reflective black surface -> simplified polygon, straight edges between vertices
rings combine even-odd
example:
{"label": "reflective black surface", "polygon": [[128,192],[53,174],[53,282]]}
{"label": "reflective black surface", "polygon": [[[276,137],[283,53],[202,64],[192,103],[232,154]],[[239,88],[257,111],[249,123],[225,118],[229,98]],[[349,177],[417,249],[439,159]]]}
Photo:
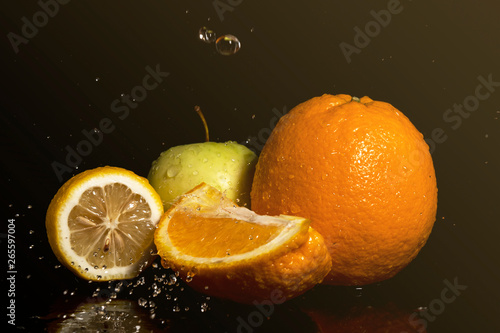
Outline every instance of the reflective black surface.
{"label": "reflective black surface", "polygon": [[[423,332],[426,325],[429,332],[500,332],[499,274],[500,170],[500,38],[499,4],[494,1],[373,1],[367,2],[313,1],[304,2],[221,1],[212,2],[134,1],[7,2],[0,9],[2,35],[2,90],[0,96],[2,124],[2,245],[8,261],[8,232],[15,234],[15,268],[4,264],[7,280],[4,310],[14,298],[16,328],[31,332],[43,330],[69,332],[84,327],[92,331],[247,332]],[[122,166],[146,177],[152,161],[169,146],[204,141],[203,126],[193,109],[196,104],[202,107],[214,141],[236,140],[259,152],[277,118],[302,101],[324,93],[345,93],[389,102],[405,113],[428,140],[436,168],[439,191],[437,220],[431,237],[417,258],[395,278],[363,289],[320,286],[292,301],[266,309],[209,298],[191,291],[188,285],[158,285],[163,291],[153,298],[152,283],[166,271],[152,267],[142,274],[146,284],[133,287],[138,281],[124,282],[114,298],[115,284],[92,284],[79,280],[57,262],[48,245],[44,227],[45,212],[50,200],[62,183],[80,171],[104,165]],[[218,54],[214,45],[199,41],[198,30],[205,25],[219,34],[233,34],[241,41],[241,49],[231,57]],[[86,154],[78,158],[70,153],[80,147]],[[105,313],[99,310],[105,301],[111,301]],[[101,130],[102,137],[89,134],[96,128]],[[2,324],[12,330],[5,315]],[[136,101],[125,99],[134,93]],[[149,303],[140,307],[142,297]],[[15,295],[7,296],[13,286]]]}

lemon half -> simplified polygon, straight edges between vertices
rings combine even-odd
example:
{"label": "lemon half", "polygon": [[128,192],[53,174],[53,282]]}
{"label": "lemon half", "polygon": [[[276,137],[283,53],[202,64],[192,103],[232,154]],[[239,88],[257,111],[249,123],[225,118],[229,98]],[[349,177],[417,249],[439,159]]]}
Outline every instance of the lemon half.
{"label": "lemon half", "polygon": [[121,168],[106,166],[82,172],[69,180],[61,187],[50,203],[46,217],[46,226],[49,243],[59,261],[81,278],[94,281],[103,281],[133,278],[152,262],[155,249],[153,238],[156,225],[163,213],[162,200],[146,179],[130,171]]}

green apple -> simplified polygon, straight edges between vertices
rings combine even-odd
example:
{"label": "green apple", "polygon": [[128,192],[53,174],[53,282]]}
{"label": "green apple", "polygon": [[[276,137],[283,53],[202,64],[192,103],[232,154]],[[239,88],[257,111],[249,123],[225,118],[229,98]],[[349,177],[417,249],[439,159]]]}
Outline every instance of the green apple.
{"label": "green apple", "polygon": [[250,192],[257,159],[256,154],[246,147],[233,141],[223,143],[208,142],[190,144],[173,147],[165,151],[153,162],[148,176],[148,180],[161,197],[166,211],[176,198],[203,182],[215,187],[239,205],[248,207],[250,202]]}

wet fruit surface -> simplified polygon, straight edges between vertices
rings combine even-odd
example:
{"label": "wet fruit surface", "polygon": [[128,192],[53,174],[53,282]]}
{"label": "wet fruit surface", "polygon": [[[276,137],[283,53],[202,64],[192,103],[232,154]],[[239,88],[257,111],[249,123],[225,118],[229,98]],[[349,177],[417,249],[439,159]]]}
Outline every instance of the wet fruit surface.
{"label": "wet fruit surface", "polygon": [[325,94],[300,104],[280,119],[260,154],[252,189],[252,207],[260,214],[293,214],[311,219],[312,225],[324,236],[331,255],[333,268],[325,283],[345,285],[362,285],[381,281],[393,276],[413,260],[426,241],[431,231],[436,217],[437,201],[436,179],[431,155],[422,135],[403,114],[388,103],[374,101],[367,97],[359,99],[346,95],[329,95]]}

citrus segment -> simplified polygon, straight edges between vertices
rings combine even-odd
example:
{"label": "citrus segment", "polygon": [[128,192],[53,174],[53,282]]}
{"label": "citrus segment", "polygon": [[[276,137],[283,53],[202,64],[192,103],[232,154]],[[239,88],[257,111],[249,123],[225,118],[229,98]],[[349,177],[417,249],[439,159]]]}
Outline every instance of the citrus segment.
{"label": "citrus segment", "polygon": [[268,298],[273,290],[280,290],[286,299],[297,296],[321,281],[331,268],[331,260],[322,237],[309,226],[309,220],[300,217],[288,216],[268,216],[258,215],[246,208],[238,206],[216,189],[206,184],[202,183],[178,199],[162,217],[155,232],[155,241],[163,266],[174,269],[195,289],[203,293],[245,303]]}
{"label": "citrus segment", "polygon": [[77,275],[88,280],[100,280],[125,279],[135,277],[151,260],[154,247],[153,236],[156,225],[163,212],[162,202],[147,180],[125,169],[110,167],[104,167],[86,171],[73,177],[61,187],[49,205],[46,218],[47,233],[51,247],[59,260]]}
{"label": "citrus segment", "polygon": [[[172,245],[177,248],[182,248],[186,254],[196,257],[223,257],[247,252],[265,244],[272,240],[277,234],[280,228],[277,226],[249,223],[240,219],[231,218],[203,217],[182,212],[176,212],[169,225],[168,232],[172,241]],[[185,232],[186,225],[188,228],[197,229],[197,234],[201,236],[193,241],[193,236]],[[230,244],[231,247],[224,250],[222,244]],[[223,228],[230,223],[234,225],[230,228]]]}

